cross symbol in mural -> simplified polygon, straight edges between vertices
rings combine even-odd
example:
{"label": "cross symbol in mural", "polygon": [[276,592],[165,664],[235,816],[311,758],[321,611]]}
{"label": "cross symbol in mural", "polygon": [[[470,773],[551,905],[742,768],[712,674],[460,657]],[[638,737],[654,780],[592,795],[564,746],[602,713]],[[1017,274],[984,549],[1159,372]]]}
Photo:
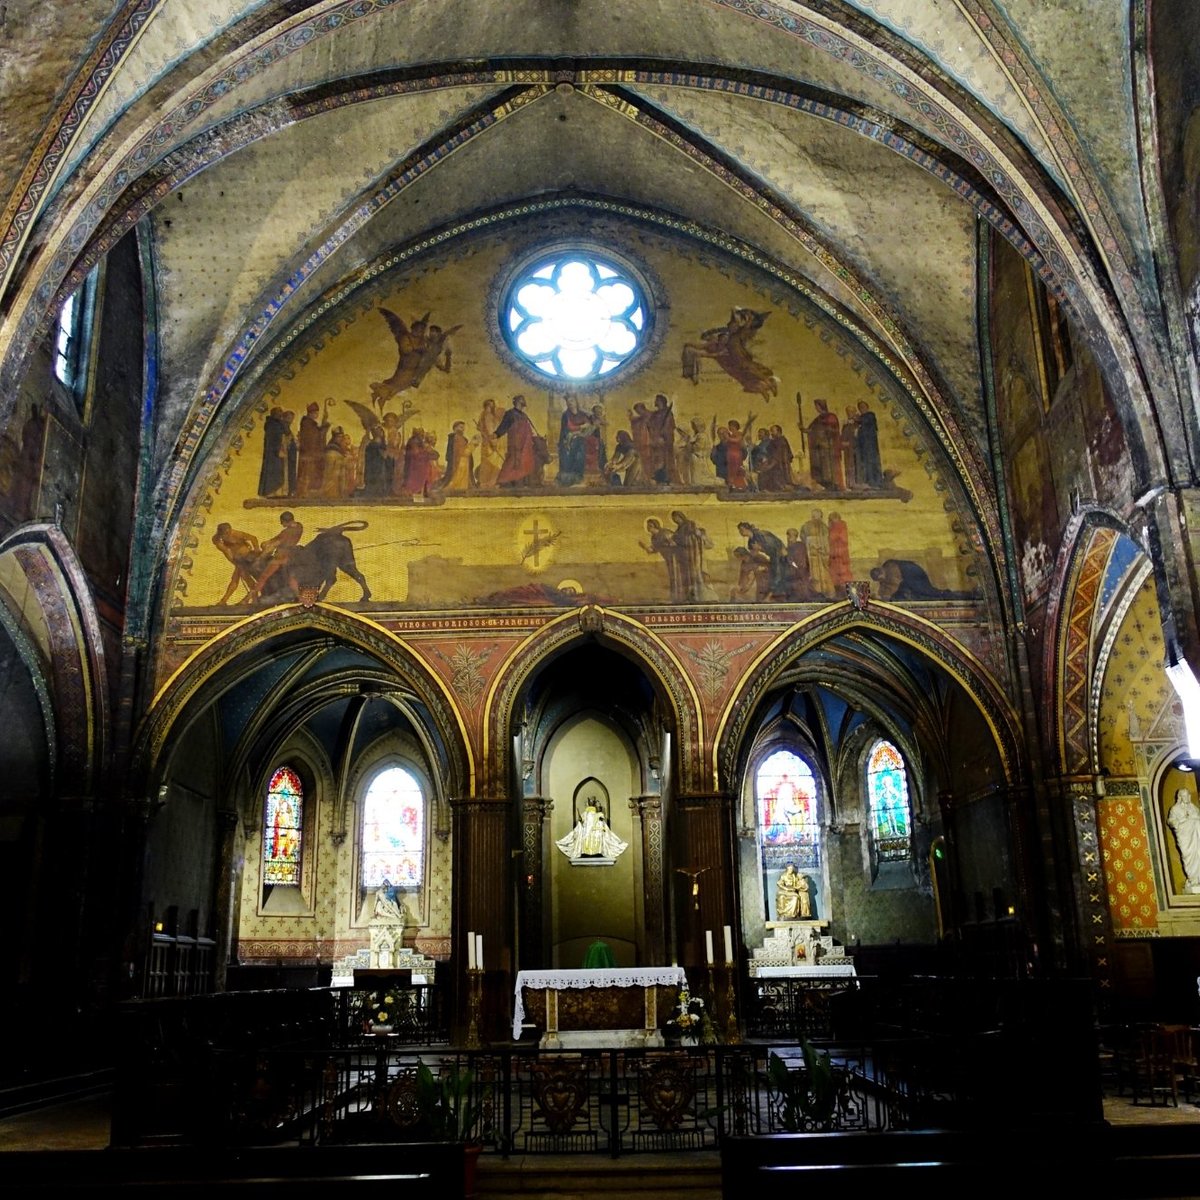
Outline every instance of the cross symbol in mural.
{"label": "cross symbol in mural", "polygon": [[531,528],[522,531],[524,535],[528,536],[532,539],[522,552],[522,561],[532,557],[534,568],[541,567],[540,556],[541,551],[550,547],[558,540],[560,533],[550,530],[542,530],[539,519],[535,518]]}

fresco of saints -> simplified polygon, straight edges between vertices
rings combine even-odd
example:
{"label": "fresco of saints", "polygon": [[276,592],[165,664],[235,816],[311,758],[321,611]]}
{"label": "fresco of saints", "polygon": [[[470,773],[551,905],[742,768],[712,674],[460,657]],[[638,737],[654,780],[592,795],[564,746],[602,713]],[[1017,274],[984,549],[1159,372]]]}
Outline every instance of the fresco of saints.
{"label": "fresco of saints", "polygon": [[816,399],[814,403],[818,413],[808,425],[808,440],[811,478],[814,486],[826,490],[844,490],[843,465],[839,422],[836,414],[830,412],[826,400]]}
{"label": "fresco of saints", "polygon": [[807,551],[813,592],[821,598],[828,598],[833,595],[833,583],[830,565],[830,551],[829,532],[820,510],[814,510],[811,519],[803,525],[801,531]]}
{"label": "fresco of saints", "polygon": [[439,485],[442,491],[458,493],[465,492],[474,487],[474,469],[471,440],[466,436],[464,420],[455,420],[447,440],[445,470]]}
{"label": "fresco of saints", "polygon": [[475,422],[479,437],[479,463],[477,477],[477,484],[480,489],[490,489],[496,486],[499,472],[504,456],[500,446],[496,431],[501,419],[496,410],[496,404],[494,398],[487,398],[483,402],[479,418]]}

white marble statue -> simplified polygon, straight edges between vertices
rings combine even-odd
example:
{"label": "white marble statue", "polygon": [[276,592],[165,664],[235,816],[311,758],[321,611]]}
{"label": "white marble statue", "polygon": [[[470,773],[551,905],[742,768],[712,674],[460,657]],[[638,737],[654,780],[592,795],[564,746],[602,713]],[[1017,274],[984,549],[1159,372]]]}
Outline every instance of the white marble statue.
{"label": "white marble statue", "polygon": [[1174,835],[1186,877],[1185,892],[1192,894],[1200,894],[1200,811],[1186,788],[1176,790],[1175,799],[1167,818]]}

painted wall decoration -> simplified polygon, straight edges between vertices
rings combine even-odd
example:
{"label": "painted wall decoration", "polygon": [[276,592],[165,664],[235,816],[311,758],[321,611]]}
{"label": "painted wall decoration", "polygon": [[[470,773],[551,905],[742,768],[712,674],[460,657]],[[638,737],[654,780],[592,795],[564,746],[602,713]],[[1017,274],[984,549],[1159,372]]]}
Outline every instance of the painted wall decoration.
{"label": "painted wall decoration", "polygon": [[923,441],[905,396],[850,337],[795,295],[770,293],[695,255],[642,235],[637,251],[655,287],[658,333],[634,368],[611,379],[549,391],[523,375],[498,328],[494,297],[505,269],[524,249],[498,236],[461,257],[360,294],[244,405],[241,427],[190,513],[189,554],[180,558],[173,592],[176,610],[243,610],[287,601],[320,599],[375,611],[525,606],[816,603],[843,598],[848,581],[871,579],[874,595],[899,602],[977,597],[969,517],[953,508],[937,449]]}

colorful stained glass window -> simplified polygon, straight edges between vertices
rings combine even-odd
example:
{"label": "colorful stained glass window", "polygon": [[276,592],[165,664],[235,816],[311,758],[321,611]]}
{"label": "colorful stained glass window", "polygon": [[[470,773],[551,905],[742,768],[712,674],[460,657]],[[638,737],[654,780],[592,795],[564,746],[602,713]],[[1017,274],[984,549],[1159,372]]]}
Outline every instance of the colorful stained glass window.
{"label": "colorful stained glass window", "polygon": [[423,881],[424,851],[424,816],[425,800],[420,784],[411,772],[400,766],[392,766],[380,771],[369,783],[364,801],[360,882],[364,890],[379,888],[386,881],[394,887],[410,888],[420,886]]}
{"label": "colorful stained glass window", "polygon": [[811,765],[791,750],[777,750],[762,761],[755,774],[755,792],[764,865],[768,870],[793,863],[799,868],[816,868],[819,864],[819,823],[817,783]]}
{"label": "colorful stained glass window", "polygon": [[907,859],[910,851],[911,833],[909,793],[904,762],[897,748],[889,742],[880,740],[875,743],[868,758],[867,769],[867,788],[872,832],[876,853],[880,861]]}
{"label": "colorful stained glass window", "polygon": [[263,884],[276,886],[298,886],[300,881],[303,811],[303,789],[300,779],[292,769],[285,766],[277,769],[269,781],[265,810],[263,848]]}

